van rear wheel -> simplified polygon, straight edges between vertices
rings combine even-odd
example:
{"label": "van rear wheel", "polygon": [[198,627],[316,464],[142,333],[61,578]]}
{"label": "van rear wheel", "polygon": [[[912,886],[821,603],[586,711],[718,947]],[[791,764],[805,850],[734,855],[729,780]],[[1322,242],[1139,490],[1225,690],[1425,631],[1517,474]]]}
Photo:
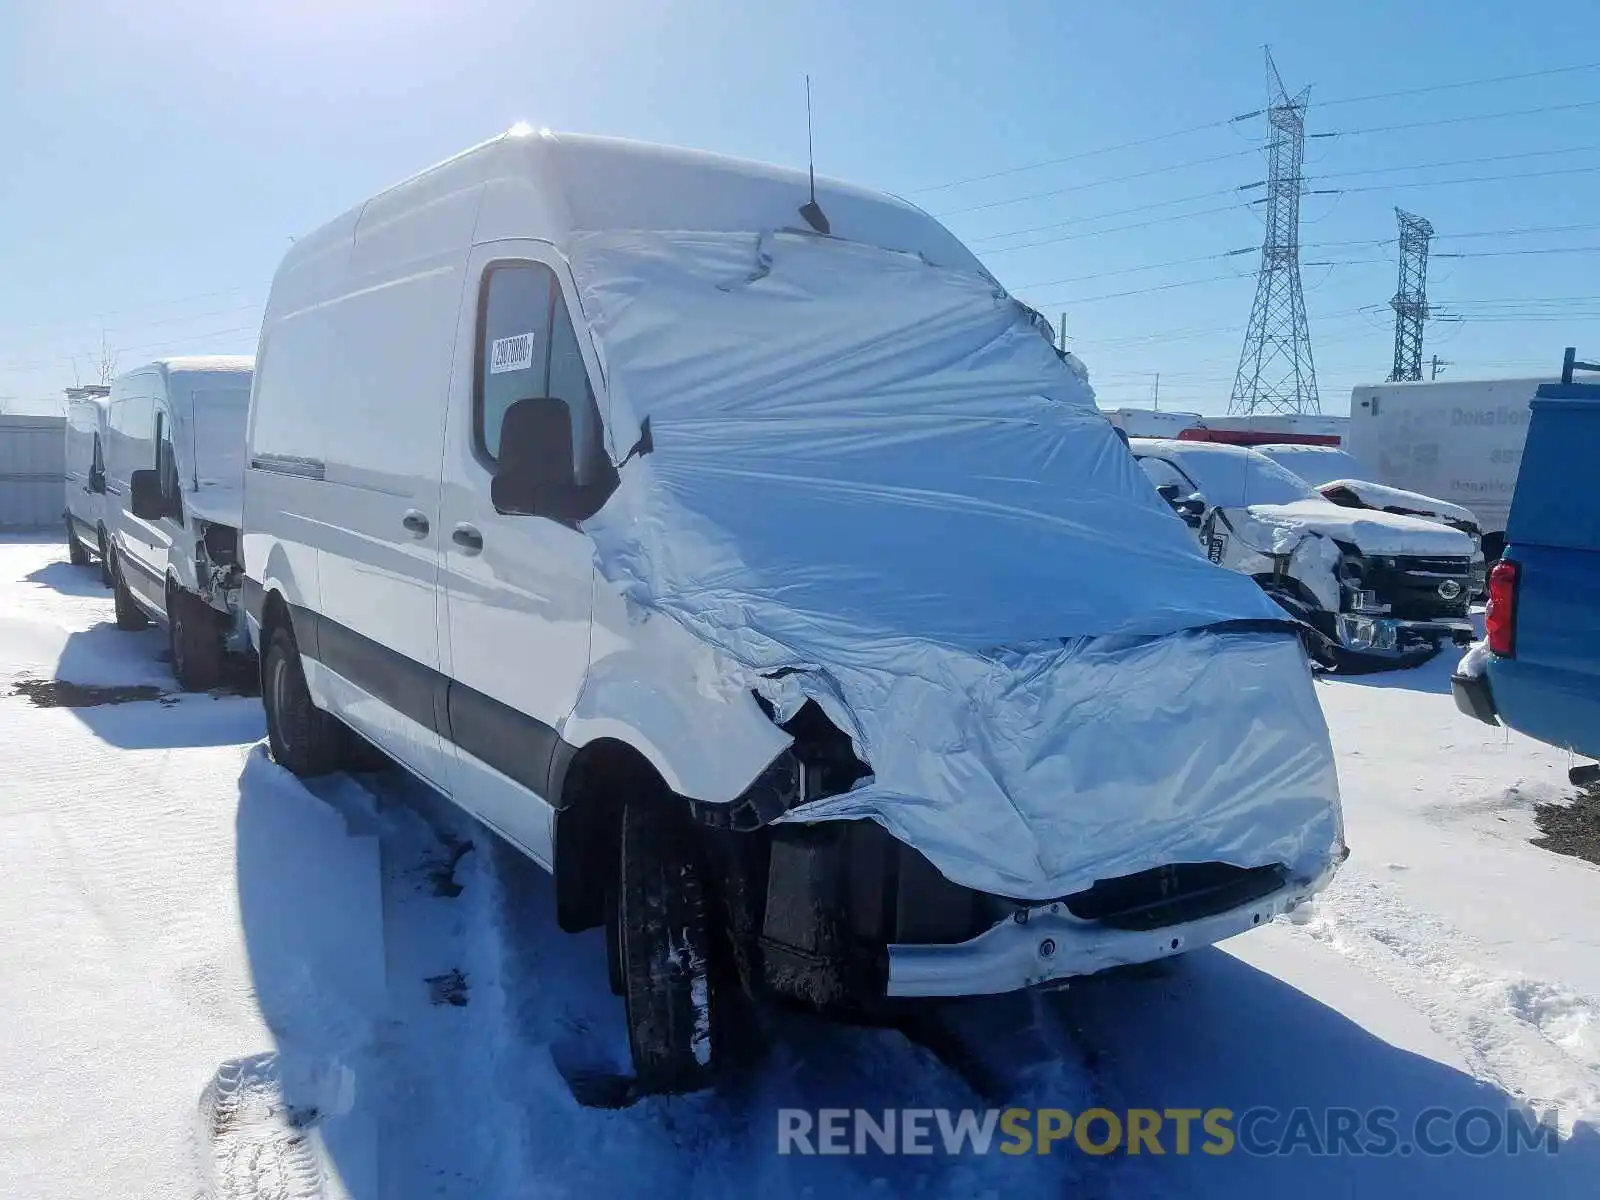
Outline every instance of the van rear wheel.
{"label": "van rear wheel", "polygon": [[281,624],[273,628],[266,646],[262,670],[263,702],[267,719],[269,747],[275,761],[298,777],[315,777],[333,772],[341,767],[342,728],[335,718],[316,707],[307,689],[299,652],[290,630]]}
{"label": "van rear wheel", "polygon": [[639,1088],[646,1093],[685,1093],[711,1086],[719,1066],[724,987],[713,962],[712,907],[704,864],[691,837],[664,796],[647,794],[628,800],[622,818],[616,937],[631,1052]]}
{"label": "van rear wheel", "polygon": [[66,532],[69,556],[69,562],[75,566],[85,566],[89,564],[89,556],[88,552],[79,540],[70,518],[66,522]]}
{"label": "van rear wheel", "polygon": [[136,603],[128,589],[122,573],[120,561],[113,550],[110,568],[112,579],[115,619],[117,628],[126,631],[142,630],[148,626],[149,619]]}
{"label": "van rear wheel", "polygon": [[185,691],[209,691],[223,682],[227,663],[216,613],[200,599],[173,587],[168,594],[168,625],[173,670],[179,684]]}

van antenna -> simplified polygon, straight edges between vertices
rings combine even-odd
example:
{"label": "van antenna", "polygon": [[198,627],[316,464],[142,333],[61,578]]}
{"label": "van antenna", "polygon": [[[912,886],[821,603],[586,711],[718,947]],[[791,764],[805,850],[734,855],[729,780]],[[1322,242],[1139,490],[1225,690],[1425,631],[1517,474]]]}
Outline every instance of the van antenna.
{"label": "van antenna", "polygon": [[829,221],[817,202],[815,184],[811,87],[810,77],[808,73],[805,77],[808,151],[808,172],[810,195],[809,201],[798,210],[800,214],[811,228],[820,234],[827,235],[831,232]]}

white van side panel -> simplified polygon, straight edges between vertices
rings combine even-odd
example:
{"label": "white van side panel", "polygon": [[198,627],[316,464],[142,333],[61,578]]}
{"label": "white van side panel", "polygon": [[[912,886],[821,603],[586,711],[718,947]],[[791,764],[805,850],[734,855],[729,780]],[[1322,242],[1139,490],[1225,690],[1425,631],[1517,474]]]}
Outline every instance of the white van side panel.
{"label": "white van side panel", "polygon": [[102,519],[105,497],[89,488],[97,439],[101,447],[102,465],[106,454],[106,401],[94,399],[74,399],[69,402],[65,425],[64,465],[65,477],[65,509],[80,538],[90,550],[98,550],[96,531]]}
{"label": "white van side panel", "polygon": [[449,756],[434,728],[445,672],[439,641],[440,465],[456,324],[479,189],[475,186],[420,199],[402,189],[373,201],[349,223],[350,241],[327,236],[276,282],[261,347],[250,428],[250,465],[246,495],[246,566],[251,577],[308,611],[316,629],[299,632],[303,654],[320,664],[307,669],[314,697],[430,783],[449,792]]}
{"label": "white van side panel", "polygon": [[132,515],[130,479],[132,472],[156,467],[156,422],[159,414],[164,424],[171,419],[163,371],[156,364],[126,374],[113,382],[109,413],[110,445],[107,467],[107,528],[117,556],[120,574],[134,599],[153,616],[165,618],[165,582],[171,538],[158,522],[148,522]]}

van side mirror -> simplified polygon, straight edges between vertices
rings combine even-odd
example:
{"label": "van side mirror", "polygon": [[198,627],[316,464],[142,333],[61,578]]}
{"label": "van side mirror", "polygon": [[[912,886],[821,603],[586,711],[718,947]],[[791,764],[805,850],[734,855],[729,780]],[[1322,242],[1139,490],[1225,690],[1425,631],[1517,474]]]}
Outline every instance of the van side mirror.
{"label": "van side mirror", "polygon": [[87,490],[92,493],[99,494],[106,494],[106,483],[103,470],[91,470],[88,476]]}
{"label": "van side mirror", "polygon": [[165,502],[160,484],[159,472],[152,468],[133,471],[130,476],[130,507],[134,516],[144,520],[158,520],[165,515]]}
{"label": "van side mirror", "polygon": [[573,434],[570,408],[559,398],[539,397],[520,400],[508,408],[502,420],[497,468],[491,484],[491,499],[497,511],[504,514],[536,515],[561,520],[577,519],[567,511],[577,484],[573,463]]}

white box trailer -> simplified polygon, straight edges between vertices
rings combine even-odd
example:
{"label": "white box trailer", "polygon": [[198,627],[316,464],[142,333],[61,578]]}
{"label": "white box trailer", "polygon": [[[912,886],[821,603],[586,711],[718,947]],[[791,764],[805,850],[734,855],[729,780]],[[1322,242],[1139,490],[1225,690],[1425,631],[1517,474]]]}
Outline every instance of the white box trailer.
{"label": "white box trailer", "polygon": [[1366,467],[1372,481],[1453,502],[1472,511],[1482,531],[1485,556],[1492,559],[1499,555],[1526,434],[1530,403],[1539,384],[1556,379],[1518,379],[1403,382],[1356,386],[1352,391],[1350,424],[1344,448]]}
{"label": "white box trailer", "polygon": [[1167,411],[1126,407],[1101,410],[1114,427],[1121,429],[1131,437],[1148,437],[1175,438],[1184,430],[1200,426],[1204,420],[1198,413],[1178,411]]}

